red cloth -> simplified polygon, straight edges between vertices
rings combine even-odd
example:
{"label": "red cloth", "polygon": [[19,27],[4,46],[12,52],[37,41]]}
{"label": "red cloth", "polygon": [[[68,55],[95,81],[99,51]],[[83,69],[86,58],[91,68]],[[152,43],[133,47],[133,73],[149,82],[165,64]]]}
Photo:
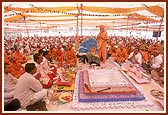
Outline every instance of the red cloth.
{"label": "red cloth", "polygon": [[51,87],[53,83],[52,82],[48,82],[48,84],[42,84],[43,86],[43,88],[50,88]]}
{"label": "red cloth", "polygon": [[55,74],[57,73],[57,68],[55,66],[54,69],[50,70]]}
{"label": "red cloth", "polygon": [[55,85],[64,86],[71,86],[72,84],[73,77],[71,80],[72,81],[66,81],[62,82],[60,77],[58,77],[58,79],[56,83],[55,84]]}
{"label": "red cloth", "polygon": [[50,70],[54,73],[48,73],[48,75],[50,79],[50,80],[54,80],[53,79],[55,76],[57,72],[57,68],[55,66],[53,70]]}
{"label": "red cloth", "polygon": [[54,74],[52,73],[48,73],[48,75],[51,81],[52,79],[53,81]]}

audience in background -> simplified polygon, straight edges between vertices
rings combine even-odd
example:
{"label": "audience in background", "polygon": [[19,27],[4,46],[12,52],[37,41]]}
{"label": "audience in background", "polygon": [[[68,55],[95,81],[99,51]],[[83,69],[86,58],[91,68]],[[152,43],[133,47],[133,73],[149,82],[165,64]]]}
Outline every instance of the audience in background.
{"label": "audience in background", "polygon": [[[68,65],[74,68],[78,66],[78,58],[81,57],[77,54],[78,50],[74,50],[75,38],[73,37],[64,37],[63,41],[61,37],[56,36],[52,37],[41,37],[35,36],[37,37],[26,37],[22,39],[16,38],[16,40],[10,40],[12,41],[7,40],[5,41],[4,64],[4,97],[5,105],[8,105],[11,101],[13,106],[13,100],[19,108],[19,103],[24,108],[41,100],[46,96],[46,91],[42,88],[49,88],[53,85],[54,79],[53,79],[57,73],[57,69],[65,66],[63,65]],[[112,36],[106,41],[105,45],[107,44],[109,39],[109,48],[105,47],[105,46],[100,44],[104,44],[103,40],[100,42],[97,38],[99,45],[98,48],[100,49],[103,47],[103,51],[99,50],[99,52],[94,48],[89,47],[86,54],[82,55],[84,60],[82,60],[84,64],[90,64],[94,63],[101,66],[101,61],[105,63],[108,59],[105,55],[106,50],[108,53],[108,57],[113,57],[114,61],[122,65],[125,61],[127,59],[136,64],[142,65],[143,69],[147,71],[147,73],[151,75],[153,79],[160,82],[160,83],[164,84],[164,71],[165,73],[164,66],[164,41],[160,41],[157,42],[153,40],[130,37]],[[80,37],[79,36],[80,48],[82,43],[90,38],[90,36],[84,36]],[[35,67],[31,62],[31,64],[26,61],[28,61],[26,56],[30,56],[28,54],[33,55],[33,59],[35,63]],[[53,65],[49,62],[53,62],[56,66],[51,66]],[[90,42],[85,44],[86,46],[91,44]],[[23,47],[23,53],[19,48]],[[15,83],[15,79],[17,81],[17,85],[15,87]],[[92,39],[96,41],[96,36]],[[24,69],[23,64],[27,64]],[[101,34],[97,36],[100,39]],[[10,90],[7,89],[11,86]],[[53,76],[50,76],[52,72]],[[95,55],[98,53],[100,55]],[[83,49],[85,50],[85,46]]]}

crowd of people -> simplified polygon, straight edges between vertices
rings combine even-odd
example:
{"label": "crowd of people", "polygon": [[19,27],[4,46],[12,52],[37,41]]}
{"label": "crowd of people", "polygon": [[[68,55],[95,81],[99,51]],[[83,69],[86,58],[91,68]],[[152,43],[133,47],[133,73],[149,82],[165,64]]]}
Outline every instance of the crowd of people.
{"label": "crowd of people", "polygon": [[[19,37],[15,39],[5,38],[4,41],[4,89],[4,98],[5,106],[9,104],[13,99],[19,99],[21,108],[25,108],[43,99],[47,96],[47,90],[53,85],[56,80],[57,76],[57,68],[67,65],[70,67],[77,67],[79,55],[79,49],[75,45],[76,41],[76,37],[58,37],[60,36],[52,37],[41,37],[36,36],[32,37]],[[108,36],[104,26],[100,26],[100,31],[98,35],[92,37],[97,43],[97,47],[91,47],[87,56],[84,56],[87,61],[82,63],[92,64],[93,61],[96,60],[95,62],[99,67],[101,62],[106,63],[109,58],[111,58],[120,65],[127,60],[131,61],[134,64],[138,64],[142,66],[144,70],[151,74],[155,80],[161,82],[163,85],[164,81],[164,41],[157,41],[150,39],[136,39],[132,37]],[[90,36],[83,36],[78,38],[80,44],[90,38]],[[33,64],[27,61],[31,59],[30,56],[32,56]]]}

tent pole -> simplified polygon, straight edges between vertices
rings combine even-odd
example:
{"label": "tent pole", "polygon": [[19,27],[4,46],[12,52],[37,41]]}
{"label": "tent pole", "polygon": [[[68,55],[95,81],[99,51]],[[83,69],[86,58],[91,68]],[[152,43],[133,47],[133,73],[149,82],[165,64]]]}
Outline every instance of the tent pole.
{"label": "tent pole", "polygon": [[78,29],[78,17],[80,12],[78,7],[78,3],[77,6],[77,11],[78,9],[77,20],[76,31],[75,44],[76,51],[78,51],[79,46],[79,42]]}
{"label": "tent pole", "polygon": [[29,32],[27,26],[26,19],[25,21],[25,17],[24,15],[24,19],[27,32],[28,37],[29,39]]}
{"label": "tent pole", "polygon": [[42,38],[42,33],[41,22],[40,23],[40,24],[41,36]]}
{"label": "tent pole", "polygon": [[131,32],[132,34],[133,29],[133,25],[132,24]]}
{"label": "tent pole", "polygon": [[140,29],[139,39],[141,37],[142,29]]}
{"label": "tent pole", "polygon": [[148,22],[147,21],[146,26],[146,38],[144,39],[147,39],[147,32],[148,24],[147,26]]}
{"label": "tent pole", "polygon": [[78,35],[78,18],[80,11],[77,3],[77,8],[78,12],[77,17],[77,23],[76,32],[77,37]]}
{"label": "tent pole", "polygon": [[158,42],[158,38],[160,33],[160,29],[163,21],[163,15],[160,21],[160,25],[158,30],[157,39],[156,37],[156,42]]}
{"label": "tent pole", "polygon": [[78,15],[77,17],[77,24],[76,31],[76,35],[78,35]]}
{"label": "tent pole", "polygon": [[114,20],[113,22],[112,33],[114,33]]}
{"label": "tent pole", "polygon": [[49,28],[48,23],[47,26],[48,36],[48,38],[50,34],[49,33]]}
{"label": "tent pole", "polygon": [[83,15],[83,5],[82,3],[80,8],[81,12],[81,37],[82,35],[82,27]]}
{"label": "tent pole", "polygon": [[128,14],[127,25],[127,37],[128,35],[128,26],[129,16]]}

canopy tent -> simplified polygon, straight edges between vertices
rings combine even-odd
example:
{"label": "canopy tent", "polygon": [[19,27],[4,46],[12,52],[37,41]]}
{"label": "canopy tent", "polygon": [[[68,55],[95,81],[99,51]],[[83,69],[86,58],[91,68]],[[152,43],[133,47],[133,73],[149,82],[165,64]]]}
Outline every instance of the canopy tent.
{"label": "canopy tent", "polygon": [[[164,15],[165,11],[165,2],[142,2],[144,3],[139,2],[135,3],[122,2],[63,2],[65,3],[57,2],[11,2],[13,3],[8,2],[4,2],[3,5],[4,27],[5,31],[25,30],[32,30],[47,29],[54,30],[57,28],[75,28],[78,26],[79,29],[86,28],[96,28],[101,24],[105,25],[107,29],[118,30],[122,29],[129,30],[152,31],[164,31],[164,25],[165,19]],[[78,20],[78,25],[77,23]]]}

